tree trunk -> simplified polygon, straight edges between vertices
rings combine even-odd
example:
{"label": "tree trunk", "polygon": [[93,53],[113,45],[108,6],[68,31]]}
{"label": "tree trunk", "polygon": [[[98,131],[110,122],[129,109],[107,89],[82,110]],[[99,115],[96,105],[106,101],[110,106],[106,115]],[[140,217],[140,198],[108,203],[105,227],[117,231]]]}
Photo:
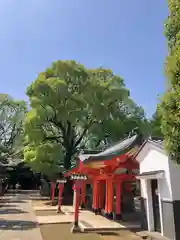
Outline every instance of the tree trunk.
{"label": "tree trunk", "polygon": [[67,170],[71,168],[71,161],[72,155],[71,151],[67,151],[65,156],[64,159],[64,168]]}

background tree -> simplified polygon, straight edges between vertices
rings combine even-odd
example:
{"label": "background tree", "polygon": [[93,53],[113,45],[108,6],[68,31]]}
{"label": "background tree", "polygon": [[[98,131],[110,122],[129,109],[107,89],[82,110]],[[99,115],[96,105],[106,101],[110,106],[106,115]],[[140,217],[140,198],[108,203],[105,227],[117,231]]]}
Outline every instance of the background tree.
{"label": "background tree", "polygon": [[149,127],[150,135],[154,137],[158,137],[163,138],[163,136],[161,128],[161,117],[158,111],[156,111],[153,115],[151,119],[149,121]]}
{"label": "background tree", "polygon": [[[31,108],[26,117],[25,122],[25,132],[27,137],[28,145],[25,150],[25,160],[36,167],[42,161],[49,161],[48,158],[52,160],[50,164],[54,164],[53,159],[55,159],[55,165],[63,161],[64,168],[69,169],[73,161],[81,150],[93,147],[103,146],[109,142],[119,140],[128,134],[135,127],[139,126],[140,131],[145,125],[145,118],[143,109],[137,106],[130,97],[129,91],[125,87],[124,81],[118,76],[114,75],[110,69],[96,68],[98,69],[88,69],[74,61],[58,61],[53,63],[51,67],[40,73],[36,80],[28,87],[27,92],[30,102]],[[57,149],[55,158],[51,155],[55,152],[51,149]]]}
{"label": "background tree", "polygon": [[166,150],[173,155],[175,160],[179,163],[180,161],[180,1],[168,0],[169,10],[169,15],[167,21],[165,25],[166,32],[165,32],[168,42],[169,50],[169,54],[167,58],[166,64],[166,68],[165,68],[168,81],[168,85],[167,90],[162,99],[158,107],[158,110],[162,118],[162,133],[164,134]]}
{"label": "background tree", "polygon": [[31,168],[37,172],[43,173],[47,177],[52,180],[57,177],[58,177],[60,172],[64,171],[63,162],[60,160],[63,159],[61,148],[60,144],[56,144],[49,142],[45,142],[47,143],[39,143],[38,146],[31,144],[25,147],[24,151],[25,157],[26,162],[29,164]]}
{"label": "background tree", "polygon": [[2,162],[6,162],[8,157],[12,158],[20,155],[23,149],[23,143],[22,143],[24,135],[23,134],[23,123],[25,115],[26,109],[26,105],[24,101],[16,101],[6,94],[0,94],[0,161]]}

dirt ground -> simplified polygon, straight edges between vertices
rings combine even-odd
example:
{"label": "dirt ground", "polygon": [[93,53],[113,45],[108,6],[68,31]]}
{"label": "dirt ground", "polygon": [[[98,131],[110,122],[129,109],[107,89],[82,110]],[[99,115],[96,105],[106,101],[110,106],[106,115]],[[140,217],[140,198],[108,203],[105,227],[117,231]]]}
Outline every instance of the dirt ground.
{"label": "dirt ground", "polygon": [[[40,225],[41,232],[42,234],[43,240],[50,240],[48,239],[55,240],[93,240],[126,240],[140,240],[141,238],[139,237],[134,233],[128,230],[115,231],[106,233],[86,233],[72,234],[70,230],[71,230],[72,224],[64,223],[58,223],[54,224],[46,224]],[[51,201],[47,200],[33,200],[32,203],[33,206],[44,206],[51,205]],[[55,210],[48,210],[44,211],[35,211],[36,216],[47,216],[47,213],[52,216],[57,214]]]}
{"label": "dirt ground", "polygon": [[36,207],[37,205],[37,207],[42,206],[52,205],[50,204],[52,203],[51,200],[32,200],[32,206]]}
{"label": "dirt ground", "polygon": [[43,210],[38,210],[36,211],[35,212],[36,216],[53,216],[64,215],[64,213],[57,213],[57,210],[49,210],[41,211]]}
{"label": "dirt ground", "polygon": [[78,233],[72,234],[70,230],[72,226],[72,224],[44,224],[46,225],[41,225],[40,227],[43,239],[44,240],[50,240],[48,239],[55,240],[93,240],[123,240],[127,239],[130,240],[140,240],[141,238],[136,235],[128,230],[115,231],[107,233]]}

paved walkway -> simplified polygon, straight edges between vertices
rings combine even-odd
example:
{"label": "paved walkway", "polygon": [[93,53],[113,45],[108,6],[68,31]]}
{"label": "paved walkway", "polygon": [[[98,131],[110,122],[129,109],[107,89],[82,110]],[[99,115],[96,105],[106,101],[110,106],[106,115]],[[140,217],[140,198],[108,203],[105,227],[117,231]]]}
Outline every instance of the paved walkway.
{"label": "paved walkway", "polygon": [[42,240],[42,238],[39,227],[36,221],[36,217],[32,208],[31,204],[30,199],[27,194],[17,194],[13,195],[7,194],[0,200],[0,240],[33,240],[31,239],[38,240]]}
{"label": "paved walkway", "polygon": [[[114,221],[109,220],[104,217],[99,215],[95,215],[95,214],[89,211],[84,210],[80,210],[79,219],[80,220],[79,225],[83,231],[92,230],[96,230],[100,229],[107,230],[117,230],[129,228],[130,229],[140,229],[140,224],[120,222],[118,223]],[[36,212],[37,214],[37,220],[39,224],[63,223],[69,223],[74,221],[74,208],[71,206],[62,206],[62,211],[66,214],[52,214],[53,210],[55,213],[57,209],[57,205],[56,207],[52,206],[33,206],[34,210],[40,212]],[[45,213],[47,212],[47,214],[46,214],[41,215],[40,213],[42,211]]]}

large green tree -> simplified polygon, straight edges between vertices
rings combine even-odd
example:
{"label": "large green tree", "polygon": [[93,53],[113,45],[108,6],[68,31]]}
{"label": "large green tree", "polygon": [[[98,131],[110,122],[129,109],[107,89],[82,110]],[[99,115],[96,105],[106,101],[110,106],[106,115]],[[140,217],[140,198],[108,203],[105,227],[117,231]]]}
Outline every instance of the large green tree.
{"label": "large green tree", "polygon": [[163,136],[163,134],[161,128],[161,117],[158,111],[156,111],[153,115],[151,119],[149,121],[149,131],[151,136],[154,137],[158,137],[162,138]]}
{"label": "large green tree", "polygon": [[23,149],[23,123],[25,115],[26,109],[26,103],[23,101],[16,101],[6,94],[0,94],[0,161],[5,162],[6,162],[9,157],[12,158],[16,157],[20,155]]}
{"label": "large green tree", "polygon": [[162,119],[162,131],[164,136],[166,149],[173,155],[175,160],[179,163],[180,161],[180,1],[170,0],[168,1],[169,11],[169,15],[167,21],[165,25],[165,33],[168,41],[169,51],[165,67],[167,78],[168,79],[167,86],[167,90],[162,98],[161,102],[158,107],[158,110],[161,115]]}
{"label": "large green tree", "polygon": [[50,68],[39,74],[36,80],[28,87],[27,92],[29,99],[31,108],[26,117],[25,122],[25,131],[28,144],[25,149],[25,160],[35,167],[41,168],[45,162],[55,167],[62,164],[67,169],[69,169],[73,161],[81,150],[89,148],[102,147],[109,142],[118,140],[128,134],[133,128],[138,127],[141,131],[145,126],[144,122],[145,118],[143,109],[137,106],[130,97],[129,91],[126,89],[123,79],[116,75],[109,69],[98,68],[96,69],[88,69],[74,61],[57,61],[52,64]]}

